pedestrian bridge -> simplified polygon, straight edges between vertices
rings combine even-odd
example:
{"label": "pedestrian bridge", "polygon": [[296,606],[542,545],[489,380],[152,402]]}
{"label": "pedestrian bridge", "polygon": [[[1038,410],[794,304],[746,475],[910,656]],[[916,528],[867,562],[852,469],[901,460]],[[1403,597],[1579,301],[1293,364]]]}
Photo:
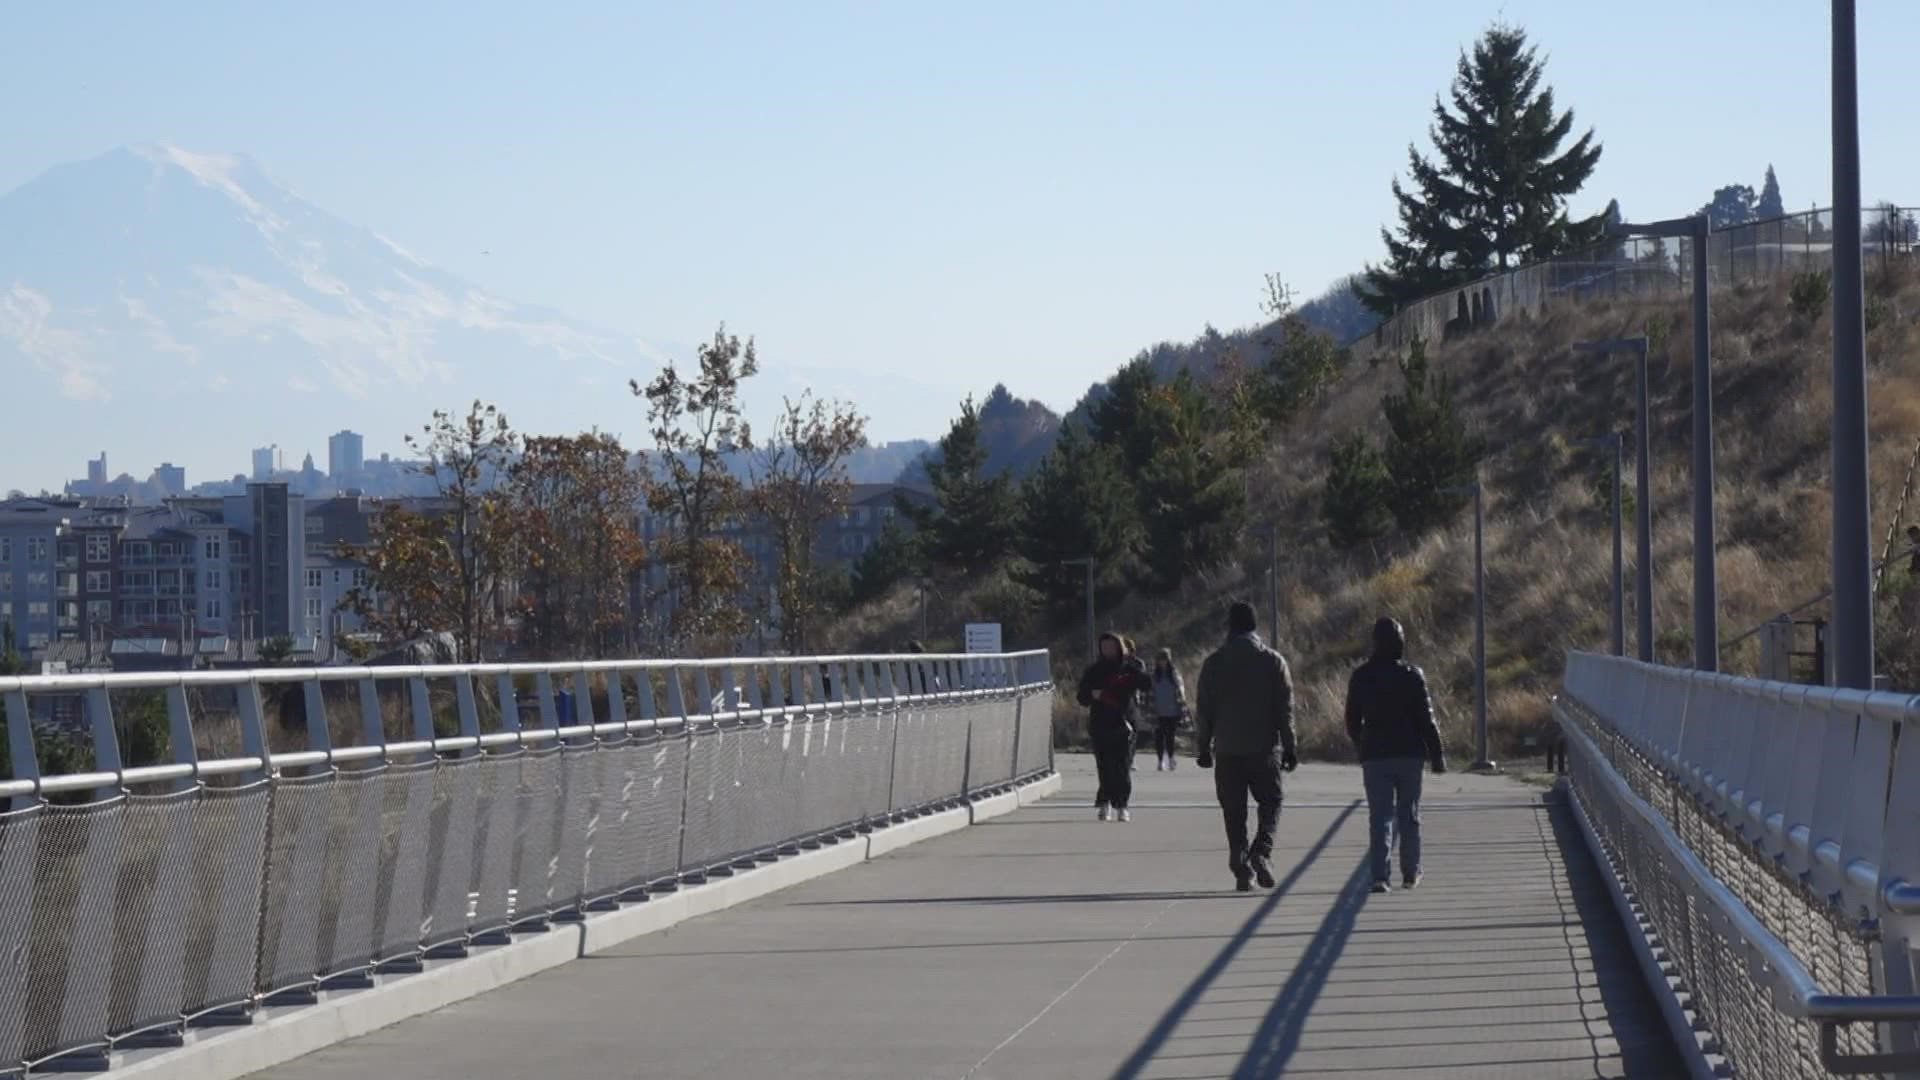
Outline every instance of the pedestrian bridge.
{"label": "pedestrian bridge", "polygon": [[[1310,763],[1289,776],[1270,892],[1234,893],[1207,772],[1137,773],[1133,823],[1094,821],[1090,762],[1052,752],[1050,661],[1029,653],[0,678],[13,768],[0,835],[0,1072],[105,1069],[124,1077],[1124,1077],[1614,1077],[1900,1075],[1915,1068],[1912,924],[1920,898],[1920,738],[1904,737],[1919,699],[1782,686],[1575,654],[1556,710],[1570,746],[1570,775],[1553,788],[1475,774],[1428,780],[1426,882],[1416,891],[1369,895],[1358,770]],[[42,777],[36,752],[58,724],[78,725],[93,746],[90,772]]]}

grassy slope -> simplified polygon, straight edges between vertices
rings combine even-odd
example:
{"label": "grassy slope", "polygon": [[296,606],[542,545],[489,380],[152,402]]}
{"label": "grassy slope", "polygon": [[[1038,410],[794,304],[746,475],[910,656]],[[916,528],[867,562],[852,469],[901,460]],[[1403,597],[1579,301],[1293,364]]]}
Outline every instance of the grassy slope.
{"label": "grassy slope", "polygon": [[[1605,648],[1611,534],[1593,482],[1600,465],[1574,442],[1613,428],[1632,431],[1631,361],[1574,354],[1571,342],[1668,327],[1652,356],[1655,610],[1661,659],[1684,663],[1691,654],[1690,381],[1690,324],[1684,302],[1595,302],[1564,305],[1550,313],[1432,349],[1437,368],[1454,378],[1472,422],[1494,448],[1485,468],[1487,511],[1489,714],[1497,756],[1510,756],[1546,724],[1548,701],[1569,648]],[[1465,749],[1472,718],[1472,543],[1470,514],[1442,533],[1351,557],[1329,550],[1317,516],[1330,439],[1355,427],[1383,435],[1378,399],[1399,382],[1393,366],[1355,364],[1312,416],[1279,435],[1249,478],[1255,518],[1279,520],[1281,626],[1274,636],[1295,667],[1302,734],[1317,755],[1346,754],[1338,723],[1345,682],[1374,616],[1389,612],[1408,625],[1414,657],[1429,673],[1451,745]],[[1784,281],[1715,294],[1714,325],[1720,595],[1722,639],[1820,591],[1828,576],[1831,322],[1794,316]],[[1920,426],[1920,275],[1870,274],[1886,313],[1868,338],[1876,549],[1895,508]],[[1217,637],[1225,600],[1244,595],[1265,611],[1264,536],[1248,536],[1244,562],[1198,577],[1169,597],[1134,596],[1100,621],[1127,630],[1144,649],[1171,646],[1190,676]],[[918,632],[918,594],[904,590],[843,624],[844,644],[890,647]],[[972,617],[992,617],[991,584],[942,591],[928,606],[934,636]],[[1010,642],[1047,639],[1065,675],[1084,650],[1084,629],[1077,624],[1010,634]],[[1725,658],[1729,670],[1750,670],[1758,649],[1751,641]],[[1626,572],[1635,573],[1630,522]],[[1063,707],[1062,730],[1076,727]]]}

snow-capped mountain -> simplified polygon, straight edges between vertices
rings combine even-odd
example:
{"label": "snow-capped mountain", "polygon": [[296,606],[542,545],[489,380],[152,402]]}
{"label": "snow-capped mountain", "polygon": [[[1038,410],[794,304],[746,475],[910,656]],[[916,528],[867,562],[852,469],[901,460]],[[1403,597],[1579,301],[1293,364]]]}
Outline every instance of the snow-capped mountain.
{"label": "snow-capped mountain", "polygon": [[[476,397],[501,402],[522,429],[571,432],[595,424],[640,429],[625,380],[654,372],[666,354],[651,344],[494,296],[307,202],[242,156],[201,154],[170,147],[136,147],[57,167],[0,199],[0,408],[10,437],[0,461],[0,485],[77,472],[84,457],[111,444],[140,476],[164,455],[195,461],[180,445],[218,446],[221,462],[198,462],[194,481],[244,470],[243,447],[266,444],[323,449],[323,434],[344,426],[369,433],[369,448],[397,447],[399,432],[417,430],[433,407],[460,408]],[[231,438],[205,439],[206,424],[231,430]]]}

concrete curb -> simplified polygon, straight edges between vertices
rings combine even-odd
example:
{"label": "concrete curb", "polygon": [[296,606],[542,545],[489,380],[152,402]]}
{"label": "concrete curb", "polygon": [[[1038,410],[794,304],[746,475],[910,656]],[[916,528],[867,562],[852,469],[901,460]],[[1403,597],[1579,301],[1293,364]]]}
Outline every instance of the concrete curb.
{"label": "concrete curb", "polygon": [[507,945],[475,948],[467,958],[429,962],[421,973],[377,977],[372,988],[321,993],[317,1004],[261,1009],[251,1025],[189,1031],[183,1047],[133,1051],[116,1057],[115,1067],[100,1075],[148,1080],[233,1080],[481,994],[696,917],[727,909],[1019,808],[1058,791],[1062,779],[1055,773],[975,804],[935,813],[700,885],[692,886],[575,923],[557,923],[546,933],[519,937]]}

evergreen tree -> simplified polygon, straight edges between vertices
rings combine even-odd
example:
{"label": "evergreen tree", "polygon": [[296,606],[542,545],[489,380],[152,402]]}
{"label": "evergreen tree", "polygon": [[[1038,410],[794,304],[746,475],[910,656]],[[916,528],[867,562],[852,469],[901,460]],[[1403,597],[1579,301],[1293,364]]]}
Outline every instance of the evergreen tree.
{"label": "evergreen tree", "polygon": [[1397,234],[1381,230],[1389,253],[1385,266],[1366,268],[1366,283],[1356,288],[1370,308],[1383,315],[1442,288],[1599,239],[1603,223],[1597,218],[1575,222],[1567,217],[1566,200],[1579,191],[1599,160],[1601,150],[1590,129],[1562,150],[1574,124],[1572,110],[1556,111],[1553,91],[1543,84],[1545,62],[1520,29],[1496,24],[1459,60],[1448,103],[1436,99],[1430,137],[1439,156],[1437,163],[1409,146],[1410,191],[1396,179],[1392,186],[1399,219]]}
{"label": "evergreen tree", "polygon": [[1022,487],[1020,552],[1028,565],[1019,575],[1021,582],[1041,594],[1056,616],[1069,616],[1084,604],[1085,568],[1063,564],[1068,560],[1091,557],[1095,560],[1096,590],[1111,597],[1133,574],[1140,544],[1135,491],[1121,468],[1119,453],[1114,447],[1096,442],[1075,423],[1069,421],[1050,455]]}
{"label": "evergreen tree", "polygon": [[1269,355],[1259,381],[1258,401],[1261,414],[1272,424],[1284,423],[1318,401],[1337,376],[1346,359],[1344,351],[1326,334],[1314,328],[1298,313],[1288,312],[1281,318],[1277,336],[1266,341]]}
{"label": "evergreen tree", "polygon": [[928,463],[928,474],[938,505],[929,509],[901,501],[899,505],[921,532],[922,551],[933,566],[965,572],[984,571],[1011,550],[1017,526],[1015,500],[1008,475],[989,476],[986,469],[987,450],[982,441],[979,410],[970,396],[963,404],[961,414],[940,442],[938,460]]}
{"label": "evergreen tree", "polygon": [[919,576],[925,569],[916,536],[902,529],[895,522],[887,522],[875,543],[859,556],[852,565],[848,601],[852,604],[863,604],[878,599],[902,581]]}
{"label": "evergreen tree", "polygon": [[1337,549],[1348,550],[1371,542],[1391,532],[1394,520],[1390,506],[1391,480],[1381,455],[1361,433],[1355,432],[1333,443],[1331,464],[1322,503],[1322,516],[1328,530],[1329,544]]}
{"label": "evergreen tree", "polygon": [[1145,417],[1155,450],[1139,475],[1139,501],[1146,542],[1147,583],[1153,588],[1172,589],[1189,574],[1221,564],[1231,555],[1245,517],[1246,499],[1244,476],[1230,456],[1231,440],[1222,417],[1192,376],[1184,371],[1152,397]]}
{"label": "evergreen tree", "polygon": [[1786,210],[1774,168],[1770,163],[1767,167],[1755,210],[1758,220],[1772,220],[1785,216]]}
{"label": "evergreen tree", "polygon": [[1154,438],[1147,417],[1159,381],[1148,355],[1143,353],[1127,364],[1107,382],[1104,391],[1088,410],[1091,436],[1097,441],[1117,449],[1128,475],[1137,476],[1154,454]]}
{"label": "evergreen tree", "polygon": [[1758,198],[1751,186],[1743,184],[1732,184],[1717,189],[1711,201],[1703,207],[1701,212],[1706,214],[1712,228],[1717,229],[1747,223],[1754,220],[1757,212]]}
{"label": "evergreen tree", "polygon": [[1402,532],[1417,536],[1448,522],[1466,505],[1467,497],[1449,491],[1470,483],[1485,452],[1485,442],[1469,431],[1457,405],[1451,380],[1430,370],[1424,342],[1416,339],[1400,365],[1404,383],[1402,390],[1383,399],[1383,408],[1390,431],[1384,459],[1390,483],[1392,513]]}

